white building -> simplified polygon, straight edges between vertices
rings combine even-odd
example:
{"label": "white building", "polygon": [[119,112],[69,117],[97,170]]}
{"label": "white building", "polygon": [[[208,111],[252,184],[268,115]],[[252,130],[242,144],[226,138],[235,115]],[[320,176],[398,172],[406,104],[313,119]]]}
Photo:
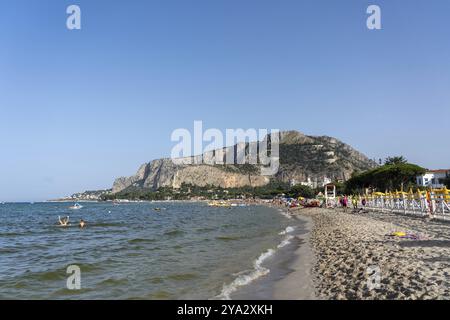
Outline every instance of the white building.
{"label": "white building", "polygon": [[[312,180],[309,176],[307,180],[307,181],[300,182],[300,185],[307,186],[312,188],[323,187],[328,184],[332,182],[332,180],[331,179],[327,177],[323,177],[323,180],[318,179]],[[291,186],[296,185],[297,183],[297,181],[293,180],[291,180]]]}
{"label": "white building", "polygon": [[444,179],[450,177],[450,169],[446,170],[442,169],[440,170],[433,170],[427,171],[424,175],[418,176],[417,175],[416,181],[419,186],[437,188],[443,188],[444,186]]}

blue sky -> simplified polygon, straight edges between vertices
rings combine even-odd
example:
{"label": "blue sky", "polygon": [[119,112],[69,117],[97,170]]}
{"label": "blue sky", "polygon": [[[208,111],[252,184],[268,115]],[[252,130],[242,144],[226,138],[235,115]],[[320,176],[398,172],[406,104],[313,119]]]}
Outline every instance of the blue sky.
{"label": "blue sky", "polygon": [[[450,29],[448,25],[449,1],[285,0],[99,1],[48,1],[0,0],[0,201],[44,200],[84,190],[110,187],[115,177],[134,174],[139,165],[152,159],[170,155],[173,144],[169,136],[175,128],[193,129],[193,120],[202,120],[205,128],[263,128],[294,129],[313,135],[330,135],[345,141],[372,158],[383,158],[389,155],[404,155],[411,161],[430,168],[450,167],[449,130],[450,100]],[[372,3],[382,8],[382,30],[372,32],[366,28],[366,9]],[[82,30],[70,31],[66,28],[66,7],[71,4],[80,5],[82,13]]]}

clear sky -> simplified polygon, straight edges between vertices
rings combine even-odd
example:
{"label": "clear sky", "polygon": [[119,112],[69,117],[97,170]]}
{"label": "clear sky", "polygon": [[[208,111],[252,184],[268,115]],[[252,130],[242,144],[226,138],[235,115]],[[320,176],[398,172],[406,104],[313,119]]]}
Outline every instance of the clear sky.
{"label": "clear sky", "polygon": [[[83,190],[109,188],[115,177],[134,174],[140,164],[169,154],[174,143],[169,140],[175,128],[193,129],[193,120],[202,120],[206,128],[262,128],[295,129],[311,135],[330,135],[345,141],[372,158],[383,158],[389,155],[403,155],[411,161],[429,168],[450,168],[450,28],[448,20],[450,1],[312,0],[178,0],[139,1],[65,0],[0,0],[0,201],[36,201],[68,195]],[[382,30],[371,31],[366,28],[366,10],[369,4],[378,4],[382,11]],[[82,13],[82,29],[71,31],[66,28],[66,7],[71,4],[80,5]]]}

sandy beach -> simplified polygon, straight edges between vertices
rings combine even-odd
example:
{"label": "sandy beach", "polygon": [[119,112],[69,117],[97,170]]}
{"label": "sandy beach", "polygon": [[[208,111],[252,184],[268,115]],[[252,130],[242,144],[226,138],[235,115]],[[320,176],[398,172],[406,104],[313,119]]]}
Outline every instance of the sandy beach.
{"label": "sandy beach", "polygon": [[[293,215],[310,218],[313,226],[308,238],[313,254],[312,258],[307,252],[299,252],[302,257],[294,269],[304,271],[292,273],[281,282],[278,298],[302,299],[313,298],[308,293],[306,298],[301,292],[308,292],[309,282],[303,278],[309,272],[304,270],[311,263],[311,278],[314,284],[315,298],[344,300],[363,299],[450,299],[450,223],[430,221],[422,218],[375,212],[360,214],[344,213],[340,210],[314,208],[291,211]],[[390,235],[395,232],[403,232],[414,236],[409,239]],[[308,246],[301,246],[300,250],[308,250]]]}

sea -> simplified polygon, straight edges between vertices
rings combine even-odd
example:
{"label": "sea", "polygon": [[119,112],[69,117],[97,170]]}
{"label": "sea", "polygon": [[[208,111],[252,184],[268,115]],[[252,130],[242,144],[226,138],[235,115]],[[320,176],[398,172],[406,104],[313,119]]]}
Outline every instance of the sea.
{"label": "sea", "polygon": [[[115,204],[108,202],[94,202],[80,203],[83,207],[78,210],[71,210],[72,203],[12,203],[0,204],[0,299],[215,299],[271,299],[273,284],[289,272],[289,261],[298,245],[295,234],[304,233],[303,222],[289,216],[283,210],[266,206],[255,205],[239,207],[211,207],[201,202],[148,202]],[[70,217],[70,227],[61,227],[57,225],[58,217]],[[87,222],[87,226],[82,229],[77,226],[81,218]]]}

